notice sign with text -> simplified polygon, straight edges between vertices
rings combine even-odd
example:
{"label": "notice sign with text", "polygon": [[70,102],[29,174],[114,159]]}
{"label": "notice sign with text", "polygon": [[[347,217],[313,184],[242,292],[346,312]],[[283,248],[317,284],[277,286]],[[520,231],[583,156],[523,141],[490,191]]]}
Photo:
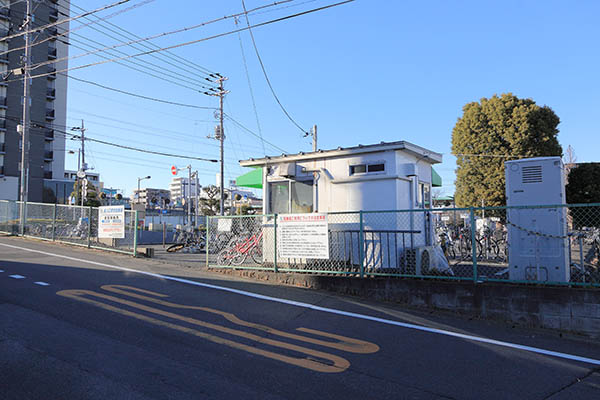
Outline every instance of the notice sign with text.
{"label": "notice sign with text", "polygon": [[323,214],[288,214],[286,215],[279,215],[277,221],[277,240],[278,256],[282,258],[328,259],[329,259],[329,244],[327,215]]}
{"label": "notice sign with text", "polygon": [[107,206],[99,208],[98,238],[108,238],[121,239],[125,238],[125,211],[124,206]]}

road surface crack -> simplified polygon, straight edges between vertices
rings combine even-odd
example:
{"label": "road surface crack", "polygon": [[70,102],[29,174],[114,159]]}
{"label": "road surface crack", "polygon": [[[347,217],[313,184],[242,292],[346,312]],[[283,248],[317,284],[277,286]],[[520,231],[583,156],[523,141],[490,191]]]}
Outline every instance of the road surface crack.
{"label": "road surface crack", "polygon": [[544,398],[544,400],[550,399],[551,398],[556,395],[585,380],[595,373],[600,372],[600,367],[596,367],[598,368],[594,368],[589,371],[583,376],[579,378],[575,378],[573,381],[561,388],[553,392]]}

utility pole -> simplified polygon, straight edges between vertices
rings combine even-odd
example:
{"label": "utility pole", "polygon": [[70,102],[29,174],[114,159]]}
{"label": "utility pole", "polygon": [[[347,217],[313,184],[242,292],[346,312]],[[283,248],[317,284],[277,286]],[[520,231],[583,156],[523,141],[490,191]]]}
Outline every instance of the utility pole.
{"label": "utility pole", "polygon": [[312,133],[313,139],[313,152],[316,152],[317,150],[317,124],[313,125]]}
{"label": "utility pole", "polygon": [[217,73],[215,74],[211,74],[211,77],[215,78],[218,85],[218,89],[210,88],[209,91],[203,93],[210,96],[219,96],[219,124],[215,129],[215,136],[208,136],[208,138],[213,138],[220,141],[220,216],[224,215],[224,142],[225,138],[224,127],[224,97],[229,91],[224,90],[224,82],[229,79]]}
{"label": "utility pole", "polygon": [[[29,90],[30,68],[31,57],[30,38],[30,33],[24,34],[25,45],[25,49],[23,64],[23,100],[22,123],[21,131],[22,139],[21,169],[20,188],[20,198],[21,202],[20,213],[20,233],[24,236],[27,213],[26,204],[28,200],[29,168]],[[26,32],[29,32],[31,23],[31,0],[26,0],[26,9],[25,20],[21,28]]]}
{"label": "utility pole", "polygon": [[195,180],[194,178],[195,184],[195,226],[198,226],[199,205],[199,188],[198,171],[195,171],[194,176],[195,174]]}
{"label": "utility pole", "polygon": [[224,141],[225,137],[224,128],[224,116],[223,105],[225,92],[223,82],[228,79],[219,75],[218,83],[219,81],[219,94],[220,112],[219,116],[220,124],[220,138],[219,136],[220,144],[220,215],[223,216],[224,214]]}
{"label": "utility pole", "polygon": [[[81,165],[78,169],[77,176],[81,179],[84,184],[82,186],[85,186],[87,188],[85,171],[87,170],[87,166],[85,162],[85,131],[84,120],[82,119],[82,123],[80,127],[74,127],[70,129],[73,131],[80,131],[81,133],[80,137],[81,141]],[[81,205],[83,208],[86,195],[82,192],[87,191],[83,187],[80,188]]]}
{"label": "utility pole", "polygon": [[188,199],[187,203],[188,215],[188,228],[191,228],[191,218],[192,220],[191,212],[191,208],[192,196],[191,192],[192,192],[191,188],[192,180],[192,173],[191,169],[192,169],[191,165],[187,165],[188,171]]}

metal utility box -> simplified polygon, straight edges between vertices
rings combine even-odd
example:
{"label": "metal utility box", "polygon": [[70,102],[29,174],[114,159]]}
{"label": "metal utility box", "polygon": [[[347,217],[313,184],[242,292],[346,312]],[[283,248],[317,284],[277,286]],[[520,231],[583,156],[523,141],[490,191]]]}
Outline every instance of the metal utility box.
{"label": "metal utility box", "polygon": [[[514,280],[529,280],[555,282],[569,282],[570,276],[567,231],[567,208],[563,207],[539,208],[507,208],[507,216],[509,263],[509,279]],[[507,206],[565,205],[565,186],[564,167],[560,157],[539,157],[505,162],[506,192]]]}

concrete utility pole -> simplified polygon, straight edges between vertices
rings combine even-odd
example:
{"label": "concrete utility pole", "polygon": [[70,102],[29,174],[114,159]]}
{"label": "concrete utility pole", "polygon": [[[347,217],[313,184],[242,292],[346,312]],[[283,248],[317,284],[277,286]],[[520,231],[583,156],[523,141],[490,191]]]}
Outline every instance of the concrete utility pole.
{"label": "concrete utility pole", "polygon": [[187,207],[188,213],[188,227],[191,227],[192,223],[191,222],[192,217],[191,214],[191,204],[192,196],[191,192],[192,192],[191,188],[192,180],[192,169],[191,165],[187,165],[188,171],[188,188],[189,186],[188,193]]}
{"label": "concrete utility pole", "polygon": [[313,152],[316,152],[317,150],[317,124],[313,125],[312,133],[313,139]]}
{"label": "concrete utility pole", "polygon": [[[21,131],[22,139],[21,169],[20,186],[20,198],[21,202],[20,213],[20,232],[23,236],[25,232],[26,216],[26,206],[28,199],[29,169],[29,91],[30,69],[31,58],[30,37],[30,33],[24,35],[25,44],[23,66],[23,100],[22,123]],[[26,0],[26,9],[25,20],[21,28],[26,32],[29,32],[31,24],[31,0]]]}
{"label": "concrete utility pole", "polygon": [[219,136],[220,144],[220,215],[223,216],[224,214],[224,141],[225,137],[224,128],[224,114],[223,107],[224,97],[227,92],[225,92],[223,82],[228,79],[219,75],[218,83],[219,81],[219,88],[220,112],[219,118],[220,122],[220,138]]}
{"label": "concrete utility pole", "polygon": [[[87,178],[85,175],[85,171],[87,170],[87,165],[85,162],[85,130],[84,121],[82,118],[82,123],[80,127],[74,127],[70,129],[73,131],[80,131],[81,133],[80,137],[81,143],[81,166],[78,165],[78,183],[80,178],[83,183],[84,181],[84,186],[88,187],[85,183]],[[80,201],[82,208],[84,205],[84,201],[85,197],[84,191],[85,191],[83,187],[80,187],[80,193],[81,201]],[[80,171],[84,171],[81,177],[80,175]]]}
{"label": "concrete utility pole", "polygon": [[195,175],[194,181],[195,183],[195,226],[198,226],[199,205],[199,188],[198,171],[195,171],[194,175]]}

